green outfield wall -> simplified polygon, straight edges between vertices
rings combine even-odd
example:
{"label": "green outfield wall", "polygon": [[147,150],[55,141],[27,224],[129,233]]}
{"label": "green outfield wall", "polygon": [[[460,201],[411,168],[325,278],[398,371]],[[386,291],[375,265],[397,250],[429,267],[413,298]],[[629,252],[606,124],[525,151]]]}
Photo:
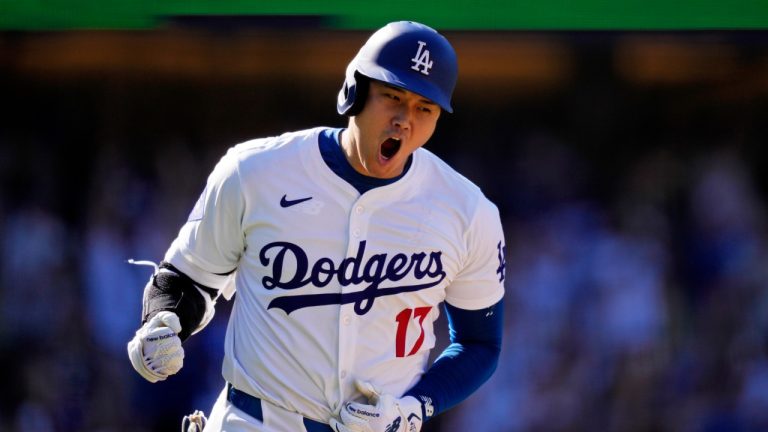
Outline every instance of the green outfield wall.
{"label": "green outfield wall", "polygon": [[443,30],[691,30],[768,29],[768,0],[738,0],[726,1],[704,0],[522,0],[499,1],[479,0],[437,0],[371,2],[356,0],[274,0],[270,1],[214,0],[0,0],[0,30],[134,29],[151,29],[188,22],[206,25],[295,26],[346,29],[372,29],[392,20],[407,19],[421,21]]}

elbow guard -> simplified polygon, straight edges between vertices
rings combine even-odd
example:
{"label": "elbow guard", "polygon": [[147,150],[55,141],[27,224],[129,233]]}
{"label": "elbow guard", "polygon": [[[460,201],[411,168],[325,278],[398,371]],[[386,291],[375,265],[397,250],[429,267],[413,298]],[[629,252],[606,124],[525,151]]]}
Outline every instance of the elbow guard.
{"label": "elbow guard", "polygon": [[159,312],[164,311],[174,312],[179,318],[182,329],[178,336],[183,341],[206,325],[213,316],[215,300],[217,292],[215,289],[200,285],[169,263],[162,261],[159,266],[159,270],[153,275],[145,288],[143,303],[142,324],[146,322]]}

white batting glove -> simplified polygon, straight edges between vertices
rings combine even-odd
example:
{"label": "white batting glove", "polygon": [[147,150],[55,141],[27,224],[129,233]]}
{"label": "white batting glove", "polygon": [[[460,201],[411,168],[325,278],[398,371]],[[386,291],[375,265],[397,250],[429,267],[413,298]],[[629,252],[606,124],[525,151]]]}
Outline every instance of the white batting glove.
{"label": "white batting glove", "polygon": [[368,400],[370,404],[366,404],[354,402],[347,402],[340,411],[340,421],[332,417],[329,425],[337,432],[420,432],[422,425],[422,405],[416,398],[409,396],[398,398],[387,394],[383,394],[370,383],[358,380],[354,383],[358,389]]}
{"label": "white batting glove", "polygon": [[129,342],[127,347],[130,361],[136,371],[147,380],[153,383],[164,380],[169,376],[178,372],[183,366],[184,351],[181,345],[181,340],[177,335],[181,331],[181,327],[178,316],[173,312],[161,311],[136,331],[134,338]]}

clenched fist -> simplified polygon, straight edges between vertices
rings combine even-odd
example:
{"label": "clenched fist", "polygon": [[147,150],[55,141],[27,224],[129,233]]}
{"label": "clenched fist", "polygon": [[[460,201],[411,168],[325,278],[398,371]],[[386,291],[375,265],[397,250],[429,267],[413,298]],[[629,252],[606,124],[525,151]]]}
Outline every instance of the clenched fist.
{"label": "clenched fist", "polygon": [[348,402],[342,407],[339,420],[332,418],[330,424],[335,431],[342,432],[420,432],[422,425],[422,405],[416,398],[409,396],[398,398],[387,394],[383,394],[370,383],[357,380],[355,384],[359,391],[367,398],[369,403]]}
{"label": "clenched fist", "polygon": [[182,331],[178,316],[172,312],[162,311],[153,317],[137,331],[133,339],[129,342],[127,347],[130,361],[135,370],[143,377],[153,383],[164,380],[169,376],[178,372],[183,366],[184,351],[178,333]]}

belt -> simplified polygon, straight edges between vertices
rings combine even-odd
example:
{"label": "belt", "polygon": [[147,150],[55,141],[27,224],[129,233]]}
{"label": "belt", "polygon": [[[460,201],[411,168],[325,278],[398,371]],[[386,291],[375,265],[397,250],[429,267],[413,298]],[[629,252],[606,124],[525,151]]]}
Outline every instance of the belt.
{"label": "belt", "polygon": [[[234,388],[230,383],[227,383],[227,400],[239,409],[253,417],[259,421],[263,422],[263,416],[261,403],[260,399]],[[334,432],[329,425],[304,417],[303,422],[307,432]]]}

